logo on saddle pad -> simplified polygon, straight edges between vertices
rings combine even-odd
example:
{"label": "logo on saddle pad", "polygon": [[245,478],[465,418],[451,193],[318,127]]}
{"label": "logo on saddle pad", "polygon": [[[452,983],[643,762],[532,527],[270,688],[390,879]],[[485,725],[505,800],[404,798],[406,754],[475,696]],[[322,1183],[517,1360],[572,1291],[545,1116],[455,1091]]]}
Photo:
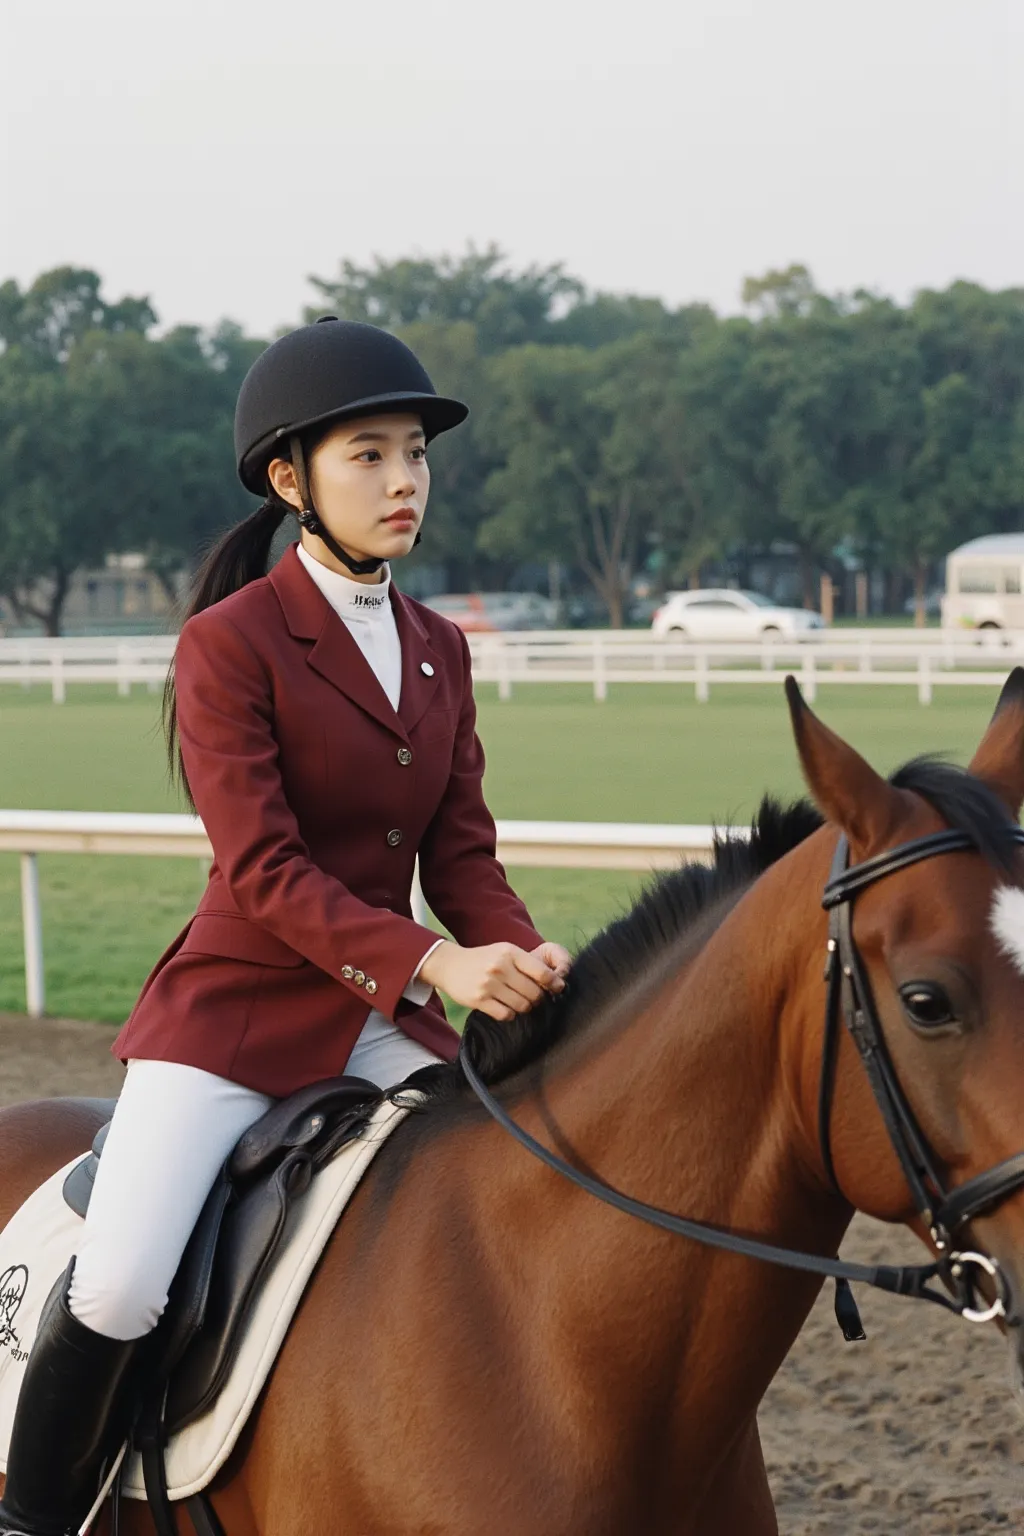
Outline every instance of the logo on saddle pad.
{"label": "logo on saddle pad", "polygon": [[14,1327],[14,1322],[26,1295],[29,1277],[28,1269],[22,1264],[10,1266],[0,1274],[0,1348],[8,1348],[14,1361],[22,1362],[28,1358],[28,1352],[21,1349],[20,1338]]}

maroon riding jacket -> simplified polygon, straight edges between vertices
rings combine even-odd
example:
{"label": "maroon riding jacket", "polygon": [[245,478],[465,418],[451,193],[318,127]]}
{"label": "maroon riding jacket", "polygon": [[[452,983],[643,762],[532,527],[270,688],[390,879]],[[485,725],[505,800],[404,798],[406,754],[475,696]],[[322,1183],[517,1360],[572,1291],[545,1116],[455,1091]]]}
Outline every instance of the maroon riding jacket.
{"label": "maroon riding jacket", "polygon": [[270,574],[186,622],[176,652],[177,720],[190,787],[214,849],[215,863],[195,916],[158,962],[114,1047],[115,1055],[188,1063],[276,1097],[342,1071],[372,1006],[439,1056],[453,1058],[458,1044],[436,992],[422,1008],[401,997],[414,970],[437,935],[413,921],[409,902],[414,860],[419,853],[422,886],[431,909],[464,946],[509,941],[531,950],[542,941],[495,855],[495,828],[482,795],[483,752],[476,734],[468,646],[453,623],[390,588],[402,653],[402,693],[396,714],[356,642],[303,568],[292,547]]}

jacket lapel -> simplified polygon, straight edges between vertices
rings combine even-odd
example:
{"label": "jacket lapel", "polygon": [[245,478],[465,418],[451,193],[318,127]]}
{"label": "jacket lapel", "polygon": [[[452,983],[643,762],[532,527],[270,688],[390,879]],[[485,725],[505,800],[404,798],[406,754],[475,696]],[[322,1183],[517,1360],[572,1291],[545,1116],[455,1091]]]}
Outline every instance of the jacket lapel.
{"label": "jacket lapel", "polygon": [[392,580],[390,594],[401,646],[402,660],[402,683],[398,714],[405,731],[410,732],[430,707],[440,682],[442,673],[442,659],[431,646],[425,629],[408,600],[396,588]]}
{"label": "jacket lapel", "polygon": [[406,738],[405,712],[406,660],[403,639],[403,683],[400,715],[395,712],[368,662],[345,625],[303,568],[292,545],[269,576],[282,606],[289,631],[295,638],[314,642],[306,658],[308,664],[359,707],[402,739]]}

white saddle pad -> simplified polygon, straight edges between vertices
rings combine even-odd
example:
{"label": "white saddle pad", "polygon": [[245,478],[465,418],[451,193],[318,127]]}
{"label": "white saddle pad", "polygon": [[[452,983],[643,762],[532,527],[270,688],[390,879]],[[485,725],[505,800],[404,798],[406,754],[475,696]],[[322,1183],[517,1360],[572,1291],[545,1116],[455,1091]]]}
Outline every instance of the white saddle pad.
{"label": "white saddle pad", "polygon": [[[177,1501],[205,1489],[229,1457],[270,1372],[312,1272],[345,1207],[374,1156],[409,1111],[387,1101],[377,1109],[362,1136],[346,1146],[313,1180],[308,1191],[291,1206],[286,1231],[275,1261],[251,1310],[249,1321],[226,1384],[212,1408],[171,1440],[166,1457],[170,1498]],[[15,1408],[28,1355],[46,1299],[74,1253],[83,1223],[63,1201],[62,1185],[79,1157],[45,1182],[14,1215],[0,1234],[0,1468],[4,1473]],[[128,1468],[122,1489],[130,1498],[146,1498],[140,1460],[136,1457]]]}

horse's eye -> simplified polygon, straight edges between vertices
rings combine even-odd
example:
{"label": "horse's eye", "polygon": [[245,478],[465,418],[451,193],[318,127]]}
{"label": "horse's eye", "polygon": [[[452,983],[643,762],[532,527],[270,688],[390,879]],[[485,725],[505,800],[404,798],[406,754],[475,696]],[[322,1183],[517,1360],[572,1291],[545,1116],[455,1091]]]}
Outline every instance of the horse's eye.
{"label": "horse's eye", "polygon": [[905,1011],[911,1023],[921,1030],[932,1030],[957,1023],[951,999],[943,988],[934,982],[910,982],[900,987],[900,996]]}

